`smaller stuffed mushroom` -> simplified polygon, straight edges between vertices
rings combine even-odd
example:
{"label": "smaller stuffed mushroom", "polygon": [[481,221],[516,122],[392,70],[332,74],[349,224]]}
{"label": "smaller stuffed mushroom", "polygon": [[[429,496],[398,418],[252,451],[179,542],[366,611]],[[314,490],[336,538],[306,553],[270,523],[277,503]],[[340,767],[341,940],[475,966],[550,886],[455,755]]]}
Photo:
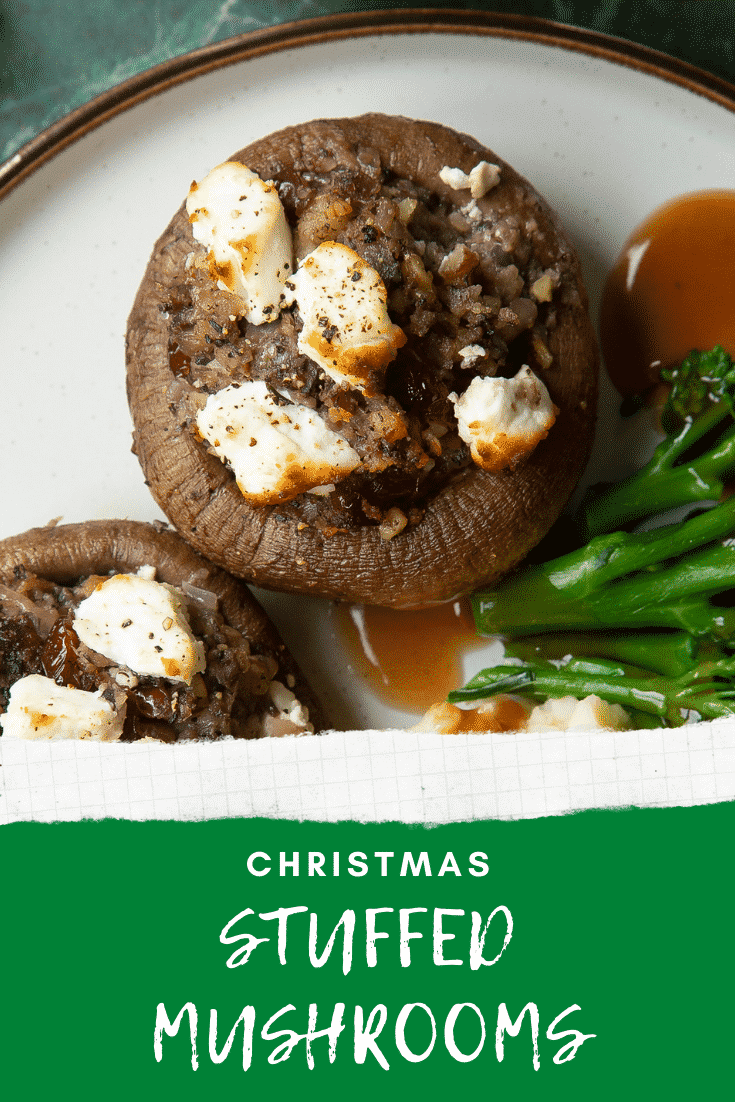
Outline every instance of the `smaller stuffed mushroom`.
{"label": "smaller stuffed mushroom", "polygon": [[204,560],[166,526],[124,521],[98,521],[36,529],[0,542],[0,723],[4,734],[27,738],[88,738],[111,741],[216,739],[311,733],[325,726],[321,708],[276,630],[244,584]]}
{"label": "smaller stuffed mushroom", "polygon": [[128,393],[135,427],[134,445],[152,492],[174,525],[195,548],[234,574],[270,588],[398,607],[444,601],[496,581],[519,562],[552,526],[585,468],[594,432],[597,356],[578,259],[552,211],[526,180],[479,142],[440,125],[379,115],[304,123],[255,142],[191,186],[188,198],[156,245],[128,324]]}

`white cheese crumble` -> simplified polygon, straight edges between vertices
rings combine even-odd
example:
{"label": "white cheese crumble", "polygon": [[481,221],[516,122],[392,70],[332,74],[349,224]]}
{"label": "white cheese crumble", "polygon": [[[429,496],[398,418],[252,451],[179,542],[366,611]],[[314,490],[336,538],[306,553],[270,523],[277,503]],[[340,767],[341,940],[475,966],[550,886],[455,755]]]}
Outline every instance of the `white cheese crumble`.
{"label": "white cheese crumble", "polygon": [[210,274],[220,287],[242,299],[245,319],[257,325],[277,320],[281,307],[284,281],[293,271],[293,248],[291,232],[276,188],[239,162],[225,162],[212,170],[201,182],[192,184],[186,204],[194,238],[209,249]]}
{"label": "white cheese crumble", "polygon": [[630,717],[621,705],[607,702],[595,695],[589,695],[581,701],[572,696],[550,699],[534,708],[527,723],[527,731],[555,730],[595,730],[600,729],[622,731],[630,729]]}
{"label": "white cheese crumble", "polygon": [[454,404],[460,438],[469,445],[474,462],[486,471],[498,471],[515,464],[533,451],[537,444],[547,436],[559,411],[554,405],[545,386],[526,365],[512,379],[476,376],[462,395],[450,394],[449,398]]}
{"label": "white cheese crumble", "polygon": [[463,369],[468,368],[482,359],[488,357],[488,351],[480,345],[475,344],[468,345],[459,350],[459,355],[461,359],[460,367]]}
{"label": "white cheese crumble", "polygon": [[271,709],[263,715],[260,724],[260,737],[282,737],[291,735],[314,734],[314,726],[309,721],[309,711],[297,698],[294,693],[281,682],[273,681],[269,688],[270,700],[275,709],[275,715]]}
{"label": "white cheese crumble", "polygon": [[309,710],[298,699],[292,691],[279,681],[273,680],[269,688],[269,692],[272,702],[278,711],[280,719],[286,720],[297,728],[307,733],[314,733],[314,727],[309,721]]}
{"label": "white cheese crumble", "polygon": [[263,504],[288,500],[305,491],[325,492],[328,486],[349,474],[360,462],[359,456],[344,439],[330,429],[315,411],[295,404],[279,405],[263,380],[254,380],[226,388],[210,396],[204,408],[197,415],[198,430],[218,457],[229,462],[241,493],[252,504]]}
{"label": "white cheese crumble", "polygon": [[500,166],[481,160],[467,175],[462,169],[445,166],[439,172],[440,179],[454,190],[462,190],[469,189],[473,200],[483,197],[490,190],[498,184],[500,179]]}
{"label": "white cheese crumble", "polygon": [[4,736],[28,739],[90,739],[104,741],[118,740],[122,733],[125,714],[124,706],[119,712],[101,695],[102,691],[90,692],[71,687],[57,685],[52,679],[36,674],[21,678],[15,682],[10,691],[7,710],[0,718]]}
{"label": "white cheese crumble", "polygon": [[321,367],[335,381],[358,389],[368,394],[372,393],[372,377],[391,362],[406,339],[402,329],[391,322],[387,310],[387,292],[380,275],[353,250],[337,242],[324,242],[308,255],[286,285],[286,304],[296,303],[303,322],[297,348]]}
{"label": "white cheese crumble", "polygon": [[183,599],[172,587],[131,574],[118,574],[98,585],[89,597],[81,602],[74,614],[74,629],[84,644],[118,664],[126,666],[137,674],[166,678],[190,684],[195,674],[205,669],[204,644],[194,637],[189,624]]}

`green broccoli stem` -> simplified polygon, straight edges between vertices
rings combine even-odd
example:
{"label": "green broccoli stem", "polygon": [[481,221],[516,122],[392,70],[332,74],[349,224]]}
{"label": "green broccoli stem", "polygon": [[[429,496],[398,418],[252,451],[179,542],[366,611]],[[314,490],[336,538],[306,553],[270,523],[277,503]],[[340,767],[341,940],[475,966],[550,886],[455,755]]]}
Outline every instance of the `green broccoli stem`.
{"label": "green broccoli stem", "polygon": [[509,640],[505,645],[506,655],[532,661],[538,658],[542,650],[545,658],[562,659],[569,655],[588,656],[612,660],[647,671],[674,678],[692,669],[696,662],[700,642],[685,631],[647,632],[610,631],[560,633],[535,639],[531,636],[518,640]]}
{"label": "green broccoli stem", "polygon": [[653,513],[659,514],[673,508],[704,501],[718,500],[722,495],[726,478],[735,471],[735,428],[729,428],[711,449],[688,461],[684,458],[685,453],[722,422],[731,413],[726,403],[719,402],[695,419],[688,419],[677,436],[667,438],[657,447],[651,460],[636,473],[586,502],[583,511],[583,524],[586,538],[625,527]]}
{"label": "green broccoli stem", "polygon": [[478,633],[520,636],[558,630],[592,630],[604,628],[678,628],[697,636],[729,637],[735,630],[735,609],[712,606],[709,599],[735,585],[735,548],[724,539],[735,530],[735,498],[684,522],[637,534],[619,532],[593,538],[584,548],[543,564],[518,571],[495,591],[480,591],[471,598]]}
{"label": "green broccoli stem", "polygon": [[499,666],[481,671],[464,688],[450,693],[447,699],[452,703],[470,702],[509,692],[521,693],[537,700],[570,696],[580,699],[593,695],[612,703],[663,719],[671,726],[677,726],[686,721],[688,711],[695,711],[705,720],[734,714],[735,708],[735,691],[732,687],[735,658],[712,663],[698,671],[691,671],[679,678],[633,678],[610,664],[609,672],[604,672],[604,663],[591,663],[588,670],[583,663],[573,662],[559,668],[547,663],[527,663],[522,666]]}
{"label": "green broccoli stem", "polygon": [[[514,692],[529,696],[538,701],[566,696],[581,698],[594,695],[613,703],[636,708],[641,711],[667,719],[668,709],[667,696],[655,679],[623,677],[614,672],[609,675],[586,673],[561,667],[535,665],[524,671],[522,667],[500,666],[485,670],[464,688],[450,693],[448,697],[449,702],[456,703],[482,699],[506,692]],[[522,670],[528,675],[524,684],[517,684]],[[517,682],[514,688],[507,687],[510,680]],[[482,676],[483,683],[474,684]]]}

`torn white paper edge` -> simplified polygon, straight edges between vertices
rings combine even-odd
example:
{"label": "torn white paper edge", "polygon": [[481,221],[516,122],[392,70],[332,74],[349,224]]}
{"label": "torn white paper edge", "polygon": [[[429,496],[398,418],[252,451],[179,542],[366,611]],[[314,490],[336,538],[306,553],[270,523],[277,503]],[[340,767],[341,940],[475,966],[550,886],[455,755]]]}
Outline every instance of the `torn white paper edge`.
{"label": "torn white paper edge", "polygon": [[333,732],[319,736],[177,744],[116,744],[66,740],[37,742],[0,738],[0,823],[114,818],[135,820],[170,819],[189,821],[231,817],[266,817],[320,821],[397,821],[433,824],[472,820],[531,818],[596,808],[689,806],[735,799],[735,719],[662,730],[445,735],[398,731]]}

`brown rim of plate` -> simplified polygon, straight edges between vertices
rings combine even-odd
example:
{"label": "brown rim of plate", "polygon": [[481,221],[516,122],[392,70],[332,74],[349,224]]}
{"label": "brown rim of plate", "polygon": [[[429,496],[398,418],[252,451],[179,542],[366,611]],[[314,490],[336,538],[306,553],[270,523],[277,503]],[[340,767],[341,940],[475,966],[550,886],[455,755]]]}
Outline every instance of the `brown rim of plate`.
{"label": "brown rim of plate", "polygon": [[370,36],[404,34],[469,34],[473,36],[517,39],[578,52],[658,77],[735,111],[735,85],[684,61],[639,44],[597,32],[536,17],[506,13],[435,8],[340,13],[252,31],[216,42],[161,63],[111,88],[49,126],[0,165],[0,199],[59,152],[111,118],[179,84],[224,67],[286,49]]}

